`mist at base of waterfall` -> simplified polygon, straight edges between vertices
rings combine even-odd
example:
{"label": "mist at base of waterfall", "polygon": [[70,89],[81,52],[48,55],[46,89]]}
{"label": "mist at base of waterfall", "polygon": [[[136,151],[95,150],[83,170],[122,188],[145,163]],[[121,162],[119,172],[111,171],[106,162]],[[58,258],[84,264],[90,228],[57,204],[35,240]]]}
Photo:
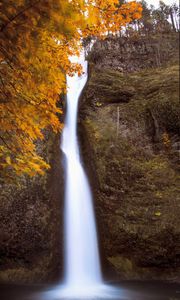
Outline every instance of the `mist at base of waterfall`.
{"label": "mist at base of waterfall", "polygon": [[65,285],[59,286],[53,290],[49,291],[43,295],[43,300],[72,300],[97,300],[104,299],[102,300],[115,299],[119,299],[119,297],[121,293],[120,289],[103,284],[99,285],[95,285],[89,286],[84,285],[80,286],[69,286]]}
{"label": "mist at base of waterfall", "polygon": [[[180,284],[176,283],[159,281],[121,281],[121,282],[113,284],[113,288],[109,283],[97,287],[90,290],[85,287],[81,287],[82,294],[84,289],[84,294],[80,296],[73,294],[73,290],[69,290],[66,286],[62,285],[32,285],[10,284],[0,284],[0,299],[3,300],[83,300],[108,300],[112,299],[117,300],[176,300],[180,299]],[[80,291],[76,289],[76,293]],[[91,294],[87,294],[89,291]]]}

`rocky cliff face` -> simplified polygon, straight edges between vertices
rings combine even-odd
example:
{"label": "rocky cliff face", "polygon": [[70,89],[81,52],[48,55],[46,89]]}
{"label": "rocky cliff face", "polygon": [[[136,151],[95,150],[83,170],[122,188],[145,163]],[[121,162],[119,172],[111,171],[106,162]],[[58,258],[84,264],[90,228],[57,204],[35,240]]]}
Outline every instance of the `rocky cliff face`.
{"label": "rocky cliff face", "polygon": [[62,265],[62,236],[63,212],[62,214],[63,184],[63,176],[61,168],[59,141],[59,136],[46,132],[44,141],[38,144],[38,148],[39,154],[45,158],[51,165],[51,170],[44,176],[29,177],[23,176],[16,178],[11,182],[5,182],[1,184],[0,201],[0,282],[37,282],[52,281],[58,276],[59,270]]}
{"label": "rocky cliff face", "polygon": [[[178,177],[179,121],[178,74],[177,57],[178,49],[176,36],[167,37],[130,40],[113,38],[106,41],[98,42],[89,56],[90,66],[90,78],[81,100],[80,106],[79,129],[83,160],[92,184],[96,209],[102,258],[105,274],[115,274],[120,278],[162,278],[177,279],[179,267],[180,250],[178,240],[180,235],[178,191]],[[62,263],[63,236],[62,232],[63,216],[63,174],[59,146],[59,137],[48,133],[44,142],[39,147],[40,154],[47,158],[52,167],[46,176],[33,178],[19,177],[16,183],[1,183],[0,202],[0,281],[8,282],[13,281],[36,282],[54,279]]]}
{"label": "rocky cliff face", "polygon": [[147,68],[152,68],[159,67],[162,65],[166,65],[169,61],[176,62],[179,54],[178,43],[179,45],[178,37],[178,33],[172,33],[170,34],[165,34],[142,36],[137,35],[133,35],[129,37],[115,37],[111,36],[104,40],[98,40],[95,44],[93,48],[89,55],[89,60],[94,64],[100,68],[108,68],[120,71],[121,72],[132,72],[141,70]]}
{"label": "rocky cliff face", "polygon": [[147,51],[145,56],[141,54],[146,49],[153,49],[155,43],[159,43],[154,37],[154,44],[144,44],[144,39],[138,41],[138,48],[133,41],[125,43],[121,46],[120,40],[110,39],[96,43],[90,57],[90,78],[81,100],[80,107],[79,128],[80,140],[82,147],[82,154],[91,182],[94,195],[105,274],[113,270],[119,278],[147,278],[178,279],[178,272],[180,268],[180,249],[178,241],[180,237],[180,208],[178,196],[178,168],[179,146],[179,102],[177,52],[178,47],[177,38],[173,36],[172,45],[169,38],[169,47],[163,61],[161,53],[161,67],[151,63],[153,56],[152,51]]}

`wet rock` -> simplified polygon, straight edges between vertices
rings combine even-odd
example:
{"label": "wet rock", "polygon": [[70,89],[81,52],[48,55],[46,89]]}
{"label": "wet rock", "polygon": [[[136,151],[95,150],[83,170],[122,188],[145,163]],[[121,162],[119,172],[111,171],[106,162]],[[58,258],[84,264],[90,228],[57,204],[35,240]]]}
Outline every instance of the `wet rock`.
{"label": "wet rock", "polygon": [[[178,65],[172,63],[176,60],[176,46],[173,53],[167,53],[162,62],[163,67],[151,69],[140,69],[149,66],[154,45],[148,46],[139,42],[132,49],[130,43],[122,49],[118,44],[113,51],[114,44],[119,43],[114,40],[102,41],[95,46],[94,58],[90,58],[90,78],[80,103],[79,126],[79,133],[84,164],[90,179],[94,195],[103,265],[105,274],[115,274],[120,278],[130,278],[177,279],[180,268],[180,249],[179,245],[180,235],[180,224],[179,217],[180,213],[179,198],[177,156],[176,152],[178,147],[179,141],[178,133],[180,129],[179,117],[180,109],[179,103],[178,74]],[[121,53],[118,58],[118,63],[113,60],[116,55],[116,48],[126,54],[124,60],[130,59],[131,70],[120,63]],[[137,48],[145,51],[149,62],[143,66],[145,55],[139,64],[140,57],[137,53]],[[173,61],[167,66],[167,60],[174,55]],[[122,101],[122,95],[126,95],[126,101]],[[130,73],[124,72],[133,70],[137,72]],[[99,56],[95,56],[96,50]]]}
{"label": "wet rock", "polygon": [[62,270],[62,244],[63,237],[62,232],[63,208],[62,210],[63,179],[61,167],[59,143],[59,136],[46,133],[46,137],[43,143],[38,145],[38,151],[51,163],[51,169],[45,176],[37,176],[32,178],[25,176],[17,178],[14,182],[2,184],[2,188],[0,194],[0,222],[1,226],[0,233],[0,281],[7,282],[40,282],[51,281],[60,276],[60,269]]}

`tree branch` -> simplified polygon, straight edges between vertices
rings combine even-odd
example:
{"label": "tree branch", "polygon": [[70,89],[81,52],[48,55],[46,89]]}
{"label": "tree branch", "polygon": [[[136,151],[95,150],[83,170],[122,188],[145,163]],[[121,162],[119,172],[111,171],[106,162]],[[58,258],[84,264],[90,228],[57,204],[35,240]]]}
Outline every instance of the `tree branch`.
{"label": "tree branch", "polygon": [[11,151],[11,147],[6,143],[5,139],[1,136],[0,137],[0,138],[9,150]]}
{"label": "tree branch", "polygon": [[22,15],[28,10],[32,8],[42,0],[39,0],[35,2],[26,7],[21,11],[11,18],[10,18],[8,22],[7,22],[3,25],[1,26],[0,31],[1,32],[3,32],[7,26],[11,23],[16,19],[20,17]]}

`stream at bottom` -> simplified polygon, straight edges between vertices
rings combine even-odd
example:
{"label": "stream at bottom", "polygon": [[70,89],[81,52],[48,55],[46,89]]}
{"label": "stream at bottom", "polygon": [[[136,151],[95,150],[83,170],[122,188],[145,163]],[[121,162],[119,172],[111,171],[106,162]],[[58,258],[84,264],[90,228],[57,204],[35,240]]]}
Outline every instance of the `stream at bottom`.
{"label": "stream at bottom", "polygon": [[[83,296],[83,294],[78,296],[74,296],[72,292],[60,285],[49,286],[45,285],[10,285],[0,284],[0,299],[3,300],[107,300],[111,299],[124,300],[180,300],[180,284],[176,283],[172,283],[159,281],[123,281],[118,284],[109,285],[105,285],[98,290],[98,294],[97,296],[90,291],[90,296]],[[86,295],[88,295],[88,291],[86,290]]]}

